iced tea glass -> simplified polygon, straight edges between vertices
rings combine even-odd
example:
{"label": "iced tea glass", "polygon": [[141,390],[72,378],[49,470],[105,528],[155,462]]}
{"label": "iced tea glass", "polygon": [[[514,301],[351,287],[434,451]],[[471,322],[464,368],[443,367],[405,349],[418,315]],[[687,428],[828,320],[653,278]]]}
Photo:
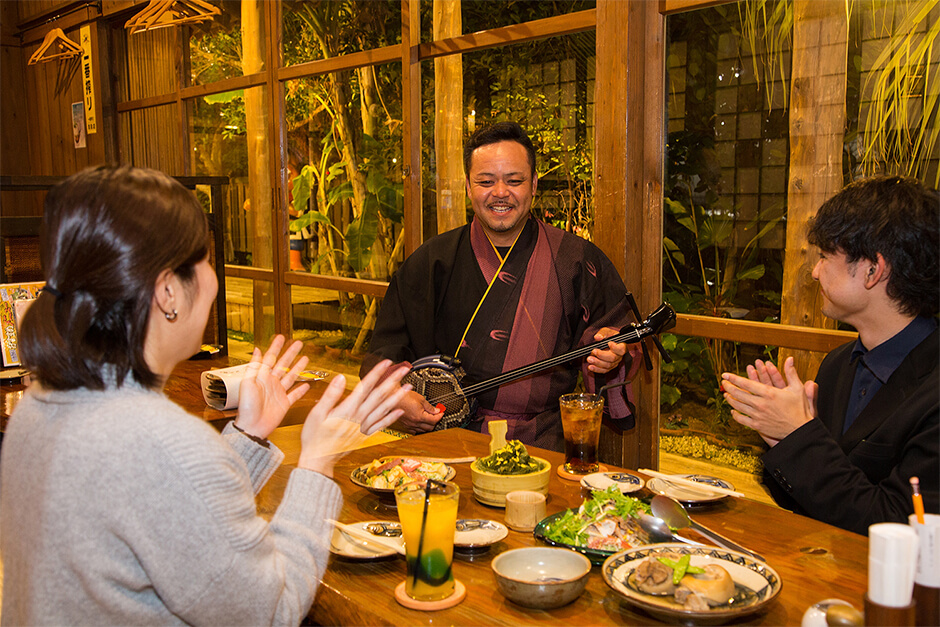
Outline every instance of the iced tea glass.
{"label": "iced tea glass", "polygon": [[421,601],[434,601],[450,597],[455,591],[455,582],[452,570],[453,548],[459,497],[459,487],[452,482],[428,481],[429,489],[423,481],[399,486],[394,493],[406,551],[406,575],[405,592],[411,598]]}
{"label": "iced tea glass", "polygon": [[560,409],[565,441],[565,471],[576,474],[589,474],[598,471],[597,450],[604,403],[602,397],[584,393],[573,393],[560,396]]}

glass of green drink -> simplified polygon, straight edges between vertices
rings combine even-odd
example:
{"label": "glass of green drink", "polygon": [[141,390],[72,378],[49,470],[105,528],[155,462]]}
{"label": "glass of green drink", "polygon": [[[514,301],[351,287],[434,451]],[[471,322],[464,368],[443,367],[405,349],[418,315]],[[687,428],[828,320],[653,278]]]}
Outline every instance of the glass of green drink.
{"label": "glass of green drink", "polygon": [[454,536],[456,523],[459,497],[459,488],[455,483],[430,480],[426,484],[422,482],[411,483],[398,487],[395,492],[396,502],[406,551],[407,577],[405,584],[405,594],[418,601],[434,601],[446,598],[454,593],[455,582],[452,570]]}

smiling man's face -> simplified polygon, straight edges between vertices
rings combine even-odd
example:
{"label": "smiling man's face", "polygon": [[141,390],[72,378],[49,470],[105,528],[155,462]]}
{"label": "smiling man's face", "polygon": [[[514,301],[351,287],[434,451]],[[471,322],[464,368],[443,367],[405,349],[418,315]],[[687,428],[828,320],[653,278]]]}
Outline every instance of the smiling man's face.
{"label": "smiling man's face", "polygon": [[474,213],[495,246],[508,246],[513,243],[527,220],[537,185],[537,175],[533,177],[526,149],[516,141],[502,141],[478,147],[471,155],[471,165],[467,183],[467,193],[470,198]]}

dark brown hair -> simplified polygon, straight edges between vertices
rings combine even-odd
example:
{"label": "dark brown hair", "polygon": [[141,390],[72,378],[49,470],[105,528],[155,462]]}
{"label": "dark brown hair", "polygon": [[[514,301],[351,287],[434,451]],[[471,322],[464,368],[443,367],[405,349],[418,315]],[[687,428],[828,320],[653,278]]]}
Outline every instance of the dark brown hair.
{"label": "dark brown hair", "polygon": [[470,138],[464,146],[464,159],[465,175],[469,178],[473,153],[476,149],[486,145],[507,141],[513,141],[523,146],[526,150],[530,168],[530,175],[534,179],[536,171],[536,153],[531,140],[519,124],[507,121],[499,122],[477,130]]}
{"label": "dark brown hair", "polygon": [[23,361],[45,387],[63,390],[78,388],[102,389],[112,374],[120,385],[130,371],[138,383],[151,388],[160,386],[160,379],[145,362],[144,343],[156,281],[162,270],[171,269],[187,284],[193,283],[195,265],[207,256],[208,229],[205,215],[196,197],[176,180],[158,171],[122,166],[101,166],[81,171],[55,186],[47,195],[40,239],[40,254],[47,288],[25,314],[18,337]]}
{"label": "dark brown hair", "polygon": [[940,223],[940,195],[913,178],[897,176],[877,176],[851,183],[822,205],[809,225],[809,242],[826,253],[841,252],[851,264],[861,259],[876,262],[879,252],[891,267],[885,292],[895,301],[902,312],[909,315],[934,316],[940,307],[940,254],[938,246]]}

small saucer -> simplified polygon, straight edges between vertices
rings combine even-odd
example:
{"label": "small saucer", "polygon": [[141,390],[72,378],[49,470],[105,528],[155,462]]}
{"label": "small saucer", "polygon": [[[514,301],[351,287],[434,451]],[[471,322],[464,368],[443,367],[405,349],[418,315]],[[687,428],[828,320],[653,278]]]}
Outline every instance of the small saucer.
{"label": "small saucer", "polygon": [[601,491],[605,490],[612,485],[616,485],[623,494],[634,492],[643,488],[646,482],[638,475],[628,471],[620,471],[618,472],[600,472],[591,474],[583,477],[580,482],[582,486],[592,490]]}
{"label": "small saucer", "polygon": [[395,589],[395,599],[401,605],[407,608],[422,611],[432,611],[446,609],[456,606],[466,598],[466,589],[460,580],[455,580],[455,588],[453,594],[443,599],[432,601],[420,601],[409,597],[405,591],[406,582],[402,581]]}
{"label": "small saucer", "polygon": [[[372,560],[397,556],[397,552],[390,548],[383,547],[377,543],[373,544],[368,544],[346,535],[339,528],[334,528],[331,538],[330,549],[331,553],[340,557],[351,560]],[[363,531],[368,531],[368,525],[375,523],[382,523],[383,521],[354,522],[353,525]],[[401,536],[395,537],[385,537],[384,540],[404,545]]]}
{"label": "small saucer", "polygon": [[714,502],[728,497],[727,495],[709,491],[707,486],[712,485],[729,490],[735,489],[732,484],[722,479],[708,475],[696,474],[685,474],[676,476],[702,484],[702,490],[697,490],[693,487],[672,483],[662,478],[652,478],[647,481],[646,486],[650,491],[670,497],[687,505],[697,505]]}
{"label": "small saucer", "polygon": [[454,542],[454,551],[472,553],[485,551],[492,545],[508,536],[508,529],[501,522],[483,519],[461,519],[457,521]]}
{"label": "small saucer", "polygon": [[[556,472],[559,477],[566,480],[578,481],[592,473],[583,474],[579,473],[573,473],[568,471],[564,468],[564,464],[560,464],[557,468]],[[594,472],[607,472],[609,468],[600,463],[598,470]]]}

